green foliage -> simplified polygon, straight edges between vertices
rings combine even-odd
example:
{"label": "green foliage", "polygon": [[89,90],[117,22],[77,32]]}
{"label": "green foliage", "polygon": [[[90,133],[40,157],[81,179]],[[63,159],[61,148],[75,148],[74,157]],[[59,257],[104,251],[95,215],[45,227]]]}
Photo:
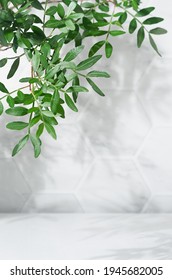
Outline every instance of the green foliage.
{"label": "green foliage", "polygon": [[[56,129],[55,128],[58,124],[58,118],[65,118],[65,111],[68,107],[75,112],[79,112],[76,104],[80,94],[87,94],[88,88],[82,85],[83,78],[87,83],[88,87],[101,96],[105,95],[94,80],[111,77],[108,73],[104,71],[95,70],[94,66],[98,63],[98,70],[101,66],[102,53],[105,54],[106,58],[110,58],[113,52],[113,47],[112,42],[116,37],[125,35],[128,29],[129,34],[137,33],[137,45],[140,49],[147,35],[151,46],[160,56],[158,48],[154,40],[153,36],[162,35],[168,32],[164,29],[156,25],[164,20],[151,14],[155,11],[155,7],[145,7],[140,9],[140,0],[112,1],[105,0],[87,1],[66,0],[54,1],[50,6],[47,0],[45,2],[36,0],[23,0],[12,1],[4,0],[0,2],[0,50],[3,50],[0,60],[0,67],[3,71],[3,67],[9,65],[9,70],[6,76],[9,79],[14,78],[16,73],[20,67],[24,55],[27,59],[31,75],[20,79],[21,86],[15,89],[10,92],[4,84],[0,81],[0,116],[4,113],[8,114],[11,118],[16,117],[5,126],[10,130],[16,130],[23,131],[24,135],[14,148],[12,154],[14,156],[22,150],[29,140],[33,148],[36,159],[40,155],[42,143],[41,138],[42,134],[47,132],[53,139],[57,139]],[[84,48],[84,42],[87,37],[94,37],[96,41],[92,45],[89,39],[90,45],[88,49]],[[8,57],[6,50],[11,49],[14,53],[14,57]],[[66,53],[66,45],[69,45],[69,51]]]}

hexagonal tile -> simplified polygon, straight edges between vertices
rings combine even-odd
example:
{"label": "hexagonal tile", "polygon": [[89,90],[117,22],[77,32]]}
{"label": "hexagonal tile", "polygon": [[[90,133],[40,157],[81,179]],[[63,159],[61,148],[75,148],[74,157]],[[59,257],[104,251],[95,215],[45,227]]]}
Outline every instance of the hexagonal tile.
{"label": "hexagonal tile", "polygon": [[105,156],[109,155],[116,156],[125,156],[132,155],[135,153],[143,139],[148,132],[150,128],[150,124],[143,110],[143,109],[135,95],[132,91],[119,91],[113,90],[108,92],[105,98],[100,98],[99,96],[95,96],[89,104],[85,112],[82,116],[79,123],[85,135],[91,143],[98,156]]}
{"label": "hexagonal tile", "polygon": [[161,195],[157,196],[153,196],[152,198],[146,206],[143,212],[148,213],[172,213],[172,195]]}
{"label": "hexagonal tile", "polygon": [[135,212],[140,212],[143,206],[147,200],[149,196],[149,192],[145,186],[134,164],[130,161],[121,161],[110,160],[97,160],[91,168],[85,179],[82,182],[76,194],[81,204],[86,212],[97,213],[112,213]]}
{"label": "hexagonal tile", "polygon": [[0,160],[0,211],[1,213],[8,212],[12,212],[12,213],[20,211],[24,203],[29,196],[31,191],[26,183],[24,178],[18,169],[13,160],[3,159],[4,160]]}
{"label": "hexagonal tile", "polygon": [[146,177],[149,181],[151,190],[154,194],[172,194],[172,137],[172,128],[165,128],[157,128],[152,130],[152,132],[146,142],[145,145],[141,151],[138,159],[140,163],[142,169]]}
{"label": "hexagonal tile", "polygon": [[88,159],[92,158],[91,147],[90,149],[89,145],[76,124],[70,125],[72,124],[67,124],[63,123],[58,126],[57,131],[57,141],[55,141],[45,133],[44,134],[42,138],[43,144],[42,148],[42,152],[43,156],[48,157],[63,157],[61,158],[69,157],[78,158],[81,160]]}
{"label": "hexagonal tile", "polygon": [[29,198],[27,202],[24,206],[22,210],[23,213],[83,213],[83,210],[76,197],[72,194],[59,194],[56,193],[52,194],[35,194]]}
{"label": "hexagonal tile", "polygon": [[147,111],[152,123],[155,125],[167,125],[172,124],[172,93],[171,95],[172,89],[172,78],[171,80],[172,72],[172,58],[166,58],[156,58],[151,65],[148,70],[139,82],[137,88],[137,92],[141,99],[146,111]]}
{"label": "hexagonal tile", "polygon": [[16,157],[15,160],[23,175],[30,186],[33,192],[45,193],[64,192],[70,192],[74,191],[80,179],[83,175],[87,169],[90,163],[90,160],[85,160],[76,156],[72,157],[47,156],[46,158],[42,155],[37,159],[34,158],[33,153],[33,148],[28,145],[23,152]]}

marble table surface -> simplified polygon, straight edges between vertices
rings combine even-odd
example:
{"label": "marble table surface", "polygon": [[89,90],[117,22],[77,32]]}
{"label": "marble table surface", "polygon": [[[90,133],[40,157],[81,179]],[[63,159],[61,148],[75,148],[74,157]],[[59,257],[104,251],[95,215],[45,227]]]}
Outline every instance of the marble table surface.
{"label": "marble table surface", "polygon": [[0,260],[15,259],[57,259],[61,260],[70,259],[124,259],[172,259],[172,214],[114,214],[38,214],[0,214]]}

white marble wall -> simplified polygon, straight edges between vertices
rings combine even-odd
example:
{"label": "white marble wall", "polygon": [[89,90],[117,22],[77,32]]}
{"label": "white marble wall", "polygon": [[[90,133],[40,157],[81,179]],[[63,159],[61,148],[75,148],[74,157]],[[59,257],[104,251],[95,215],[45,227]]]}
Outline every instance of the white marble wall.
{"label": "white marble wall", "polygon": [[[157,15],[161,15],[167,19],[163,24],[169,31],[168,35],[157,37],[157,42],[163,57],[158,57],[149,46],[148,42],[145,41],[143,48],[138,50],[135,43],[136,38],[128,35],[114,40],[114,53],[110,61],[105,59],[98,65],[111,73],[111,80],[101,80],[100,85],[106,94],[104,99],[94,93],[84,94],[79,98],[79,114],[67,110],[66,119],[62,121],[57,129],[58,142],[51,140],[48,135],[44,135],[44,145],[42,154],[39,159],[35,160],[32,154],[32,148],[28,147],[18,156],[12,159],[10,153],[19,136],[5,129],[5,121],[9,120],[9,117],[0,119],[0,212],[15,212],[76,213],[125,213],[172,212],[172,78],[171,25],[172,11],[166,5],[172,3],[168,0],[158,1],[147,1],[157,7]],[[27,66],[24,62],[20,68],[18,76],[27,75]],[[9,88],[17,87],[16,77],[9,82]],[[5,81],[2,69],[1,71],[1,80]]]}

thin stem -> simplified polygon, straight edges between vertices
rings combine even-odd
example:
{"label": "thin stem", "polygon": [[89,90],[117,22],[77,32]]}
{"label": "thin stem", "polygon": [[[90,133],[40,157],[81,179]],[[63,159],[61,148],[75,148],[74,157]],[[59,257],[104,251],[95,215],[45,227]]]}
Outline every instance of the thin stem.
{"label": "thin stem", "polygon": [[8,59],[16,59],[25,55],[25,53],[22,54],[18,56],[10,57],[6,58]]}
{"label": "thin stem", "polygon": [[48,0],[46,0],[45,3],[44,13],[43,18],[43,33],[45,29],[45,27],[44,26],[46,17],[46,13],[48,2]]}

